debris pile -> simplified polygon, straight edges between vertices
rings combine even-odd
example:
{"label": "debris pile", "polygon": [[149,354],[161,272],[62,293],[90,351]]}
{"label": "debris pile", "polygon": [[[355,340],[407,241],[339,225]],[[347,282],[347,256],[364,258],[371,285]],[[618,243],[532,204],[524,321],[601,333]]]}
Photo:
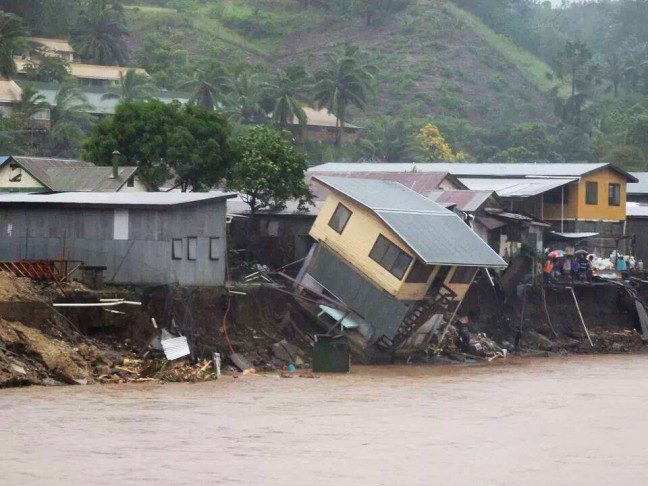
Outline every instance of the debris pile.
{"label": "debris pile", "polygon": [[599,352],[616,353],[640,351],[644,345],[641,334],[635,330],[618,330],[596,329],[590,333],[595,349]]}
{"label": "debris pile", "polygon": [[109,372],[98,377],[100,383],[119,383],[152,381],[169,382],[198,382],[216,379],[218,375],[212,360],[204,360],[192,365],[183,360],[175,361],[169,361],[161,359],[141,359],[125,358],[122,363],[113,367]]}

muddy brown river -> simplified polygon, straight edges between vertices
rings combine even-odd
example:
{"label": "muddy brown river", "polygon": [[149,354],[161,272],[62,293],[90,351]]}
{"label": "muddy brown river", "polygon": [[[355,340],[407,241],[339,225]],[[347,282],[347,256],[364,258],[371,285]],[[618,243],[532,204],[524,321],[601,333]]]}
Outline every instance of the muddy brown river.
{"label": "muddy brown river", "polygon": [[140,384],[0,390],[0,484],[106,484],[383,485],[466,484],[648,484],[648,354],[537,359],[510,358],[505,364],[473,366],[434,366],[354,367],[351,375],[282,379],[275,375],[226,377],[217,382],[198,384]]}

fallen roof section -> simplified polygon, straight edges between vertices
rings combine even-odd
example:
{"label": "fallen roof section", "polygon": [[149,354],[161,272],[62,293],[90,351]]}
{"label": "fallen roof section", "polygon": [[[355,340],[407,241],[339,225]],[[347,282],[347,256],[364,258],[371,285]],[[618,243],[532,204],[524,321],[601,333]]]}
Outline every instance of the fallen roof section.
{"label": "fallen roof section", "polygon": [[219,191],[201,193],[195,192],[190,193],[176,192],[118,192],[114,193],[102,192],[71,192],[51,194],[26,194],[22,193],[0,194],[0,205],[11,204],[62,205],[67,206],[134,207],[142,206],[155,207],[173,206],[197,203],[214,200],[222,200],[236,197],[236,193],[227,193]]}
{"label": "fallen roof section", "polygon": [[326,177],[315,178],[330,189],[343,195],[372,211],[403,240],[420,259],[427,264],[455,265],[502,268],[507,266],[506,262],[496,253],[453,212],[396,182],[379,180]]}

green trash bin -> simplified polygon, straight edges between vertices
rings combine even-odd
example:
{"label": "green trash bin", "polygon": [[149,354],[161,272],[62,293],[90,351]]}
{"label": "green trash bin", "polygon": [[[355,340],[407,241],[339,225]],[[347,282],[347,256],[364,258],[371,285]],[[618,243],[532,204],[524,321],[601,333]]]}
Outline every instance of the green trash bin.
{"label": "green trash bin", "polygon": [[348,339],[342,335],[335,336],[325,335],[316,335],[315,339],[313,359],[313,372],[330,372],[345,373],[350,371],[350,353]]}

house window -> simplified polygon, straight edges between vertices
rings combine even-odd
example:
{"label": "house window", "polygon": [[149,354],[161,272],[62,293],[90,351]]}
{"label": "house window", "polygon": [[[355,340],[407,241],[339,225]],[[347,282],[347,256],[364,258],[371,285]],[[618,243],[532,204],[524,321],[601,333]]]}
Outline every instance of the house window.
{"label": "house window", "polygon": [[617,183],[609,183],[609,197],[608,202],[609,206],[621,206],[621,185]]}
{"label": "house window", "polygon": [[397,278],[401,280],[405,274],[412,260],[412,258],[382,235],[379,235],[369,255],[375,261]]}
{"label": "house window", "polygon": [[187,240],[187,259],[192,261],[197,259],[197,237],[188,237]]}
{"label": "house window", "polygon": [[219,260],[220,258],[220,237],[211,237],[209,240],[209,259],[212,260]]}
{"label": "house window", "polygon": [[129,240],[129,210],[114,210],[113,225],[113,240]]}
{"label": "house window", "polygon": [[134,187],[134,177],[130,177],[127,181],[127,187]]}
{"label": "house window", "polygon": [[450,281],[451,284],[470,284],[475,274],[477,269],[474,267],[469,267],[461,266],[455,268],[455,271]]}
{"label": "house window", "polygon": [[591,205],[598,205],[598,182],[586,182],[586,204]]}
{"label": "house window", "polygon": [[339,203],[329,222],[329,226],[337,232],[341,234],[343,231],[348,221],[351,216],[352,212],[346,207],[343,204]]}
{"label": "house window", "polygon": [[181,239],[173,239],[172,242],[172,259],[177,260],[178,260],[182,259],[183,251],[183,240]]}
{"label": "house window", "polygon": [[412,268],[407,277],[406,282],[411,283],[427,283],[428,280],[435,266],[425,264],[419,260],[416,260]]}

